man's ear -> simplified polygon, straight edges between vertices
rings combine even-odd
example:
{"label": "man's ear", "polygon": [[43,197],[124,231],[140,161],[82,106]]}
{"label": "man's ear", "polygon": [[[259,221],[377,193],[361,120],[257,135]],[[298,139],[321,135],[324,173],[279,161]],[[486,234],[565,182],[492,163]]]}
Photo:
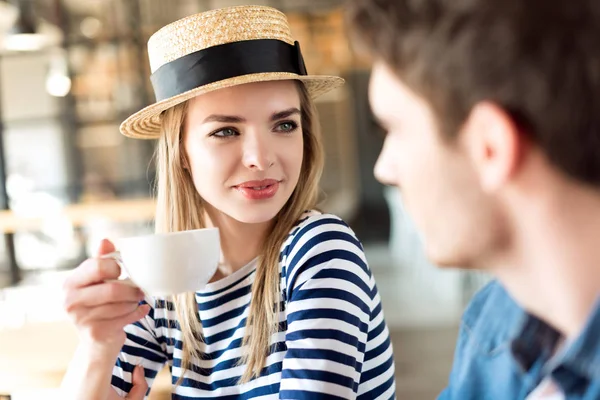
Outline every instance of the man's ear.
{"label": "man's ear", "polygon": [[474,106],[460,132],[460,139],[467,151],[479,176],[480,182],[484,191],[489,192],[497,191],[507,183],[517,172],[525,145],[525,141],[521,134],[519,127],[512,117],[503,109],[495,104],[488,102],[481,102]]}

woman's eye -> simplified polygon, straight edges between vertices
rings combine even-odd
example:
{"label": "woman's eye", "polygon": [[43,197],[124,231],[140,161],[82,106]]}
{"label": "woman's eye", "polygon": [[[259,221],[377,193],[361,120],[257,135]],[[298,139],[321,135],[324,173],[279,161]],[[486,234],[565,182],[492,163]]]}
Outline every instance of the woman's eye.
{"label": "woman's eye", "polygon": [[222,137],[226,137],[235,136],[238,134],[237,131],[231,128],[226,128],[215,132],[210,136]]}
{"label": "woman's eye", "polygon": [[281,132],[291,132],[295,130],[298,126],[295,122],[290,122],[284,122],[278,125],[277,130]]}

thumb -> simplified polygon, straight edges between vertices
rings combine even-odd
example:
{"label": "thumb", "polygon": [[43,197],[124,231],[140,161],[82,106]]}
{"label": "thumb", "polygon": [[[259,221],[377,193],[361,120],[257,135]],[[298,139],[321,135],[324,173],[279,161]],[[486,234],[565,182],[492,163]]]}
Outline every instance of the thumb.
{"label": "thumb", "polygon": [[97,251],[97,256],[100,256],[114,252],[116,249],[113,243],[107,239],[103,239],[100,244]]}
{"label": "thumb", "polygon": [[131,400],[143,400],[148,390],[148,386],[145,378],[144,369],[140,364],[134,368],[132,382],[133,386],[126,399]]}

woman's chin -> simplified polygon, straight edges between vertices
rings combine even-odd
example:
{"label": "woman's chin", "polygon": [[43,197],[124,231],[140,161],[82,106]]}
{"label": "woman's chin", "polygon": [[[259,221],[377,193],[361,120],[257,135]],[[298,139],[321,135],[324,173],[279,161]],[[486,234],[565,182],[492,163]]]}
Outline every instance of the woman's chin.
{"label": "woman's chin", "polygon": [[237,208],[234,210],[229,210],[226,214],[241,223],[250,224],[263,224],[272,221],[280,210],[280,208],[276,208],[271,205],[264,205],[263,207],[255,205],[246,205],[248,206]]}

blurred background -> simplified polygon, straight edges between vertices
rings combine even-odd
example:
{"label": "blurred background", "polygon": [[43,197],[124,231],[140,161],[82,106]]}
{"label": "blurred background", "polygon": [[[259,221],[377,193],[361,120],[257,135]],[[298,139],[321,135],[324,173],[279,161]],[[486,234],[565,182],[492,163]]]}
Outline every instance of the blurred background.
{"label": "blurred background", "polygon": [[[319,99],[317,105],[325,139],[326,167],[322,182],[324,197],[322,208],[347,220],[362,241],[376,278],[395,346],[398,398],[433,399],[445,385],[450,368],[460,315],[467,301],[487,278],[472,273],[436,269],[425,260],[420,240],[403,208],[400,192],[376,183],[372,172],[383,138],[370,113],[367,98],[369,64],[352,53],[343,24],[343,0],[83,0],[0,0],[0,235],[0,374],[0,398],[25,399],[52,398],[78,339],[61,309],[60,284],[69,271],[94,252],[101,237],[116,238],[153,232],[154,204],[152,198],[154,141],[131,140],[119,135],[118,126],[124,118],[153,101],[146,47],[147,39],[159,28],[189,14],[232,5],[263,4],[278,8],[287,14],[295,37],[300,41],[309,73],[342,75],[348,85]],[[151,398],[170,398],[168,379],[156,387]]]}

